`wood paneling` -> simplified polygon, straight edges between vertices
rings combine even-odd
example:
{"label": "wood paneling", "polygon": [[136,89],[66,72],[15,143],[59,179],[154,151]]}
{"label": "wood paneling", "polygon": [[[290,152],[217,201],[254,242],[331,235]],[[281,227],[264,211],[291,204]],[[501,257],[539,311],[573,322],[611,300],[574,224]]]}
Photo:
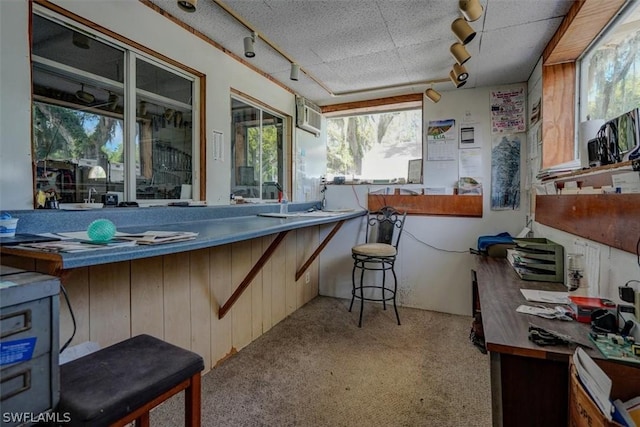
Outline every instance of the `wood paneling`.
{"label": "wood paneling", "polygon": [[580,0],[575,2],[565,17],[559,28],[543,52],[543,61],[545,65],[551,65],[575,61],[606,26],[625,2],[625,0]]}
{"label": "wood paneling", "polygon": [[132,336],[144,333],[156,337],[160,339],[164,339],[164,316],[163,261],[163,257],[153,257],[136,261],[131,263],[131,328]]}
{"label": "wood paneling", "polygon": [[[240,295],[231,309],[232,325],[232,339],[233,347],[239,351],[252,341],[252,302],[251,283],[247,290]],[[251,268],[252,264],[252,241],[244,241],[232,244],[232,268],[231,275],[234,288],[244,279]]]}
{"label": "wood paneling", "polygon": [[636,246],[640,233],[640,222],[638,222],[638,212],[640,212],[640,194],[597,194],[593,195],[558,195],[536,196],[536,202],[535,217],[536,221],[542,224],[632,253],[636,254]]}
{"label": "wood paneling", "polygon": [[[72,345],[93,341],[104,347],[141,333],[147,333],[198,353],[204,358],[206,371],[245,346],[306,303],[318,295],[318,260],[309,266],[310,283],[306,284],[303,277],[296,281],[295,272],[313,252],[319,243],[319,226],[290,231],[259,274],[255,276],[228,316],[219,319],[217,314],[221,303],[228,300],[235,289],[275,239],[277,234],[233,244],[163,256],[61,271],[61,279],[69,295],[76,319],[77,329]],[[57,262],[2,255],[3,264],[36,271],[48,271]],[[73,329],[70,315],[62,297],[60,308],[60,341],[62,345],[71,336]]]}
{"label": "wood paneling", "polygon": [[[70,346],[76,345],[89,340],[90,336],[89,290],[89,268],[85,267],[72,270],[67,273],[62,280],[64,288],[66,289],[76,322],[76,332]],[[73,324],[68,307],[63,295],[60,295],[60,346],[64,345],[71,336],[73,332]]]}
{"label": "wood paneling", "polygon": [[164,256],[163,275],[164,293],[163,291],[164,311],[164,340],[168,342],[186,349],[190,349],[191,339],[191,307],[190,284],[189,278],[190,270],[189,263],[190,265],[189,253],[178,253]]}
{"label": "wood paneling", "polygon": [[131,337],[130,306],[130,262],[120,262],[116,263],[93,266],[89,268],[89,337],[90,341],[98,342],[102,348],[111,345]]}
{"label": "wood paneling", "polygon": [[190,277],[191,319],[191,338],[190,349],[203,357],[205,369],[206,373],[212,365],[211,352],[211,322],[212,312],[211,295],[209,281],[210,260],[208,248],[189,252],[190,261],[189,265],[190,269],[189,279]]}
{"label": "wood paneling", "polygon": [[231,316],[227,316],[219,320],[217,313],[220,307],[232,294],[231,261],[231,245],[226,245],[209,249],[209,256],[210,260],[209,271],[212,309],[214,314],[211,317],[211,356],[214,367],[216,362],[222,360],[235,351],[232,345]]}
{"label": "wood paneling", "polygon": [[573,160],[574,155],[575,95],[576,63],[571,63],[546,66],[542,70],[543,75],[542,118],[543,156],[542,167],[545,168]]}
{"label": "wood paneling", "polygon": [[408,214],[421,215],[456,216],[465,217],[482,217],[483,213],[483,197],[475,195],[386,195],[368,194],[368,206],[369,210],[377,210],[385,206],[391,206],[400,211]]}

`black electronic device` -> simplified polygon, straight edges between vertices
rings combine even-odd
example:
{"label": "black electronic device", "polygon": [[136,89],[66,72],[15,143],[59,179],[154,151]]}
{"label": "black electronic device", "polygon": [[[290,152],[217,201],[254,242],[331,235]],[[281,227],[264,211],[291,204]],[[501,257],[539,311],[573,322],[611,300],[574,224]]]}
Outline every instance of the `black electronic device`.
{"label": "black electronic device", "polygon": [[139,205],[137,202],[133,201],[125,201],[121,202],[116,206],[121,207],[139,207]]}
{"label": "black electronic device", "polygon": [[117,206],[118,204],[118,195],[116,194],[107,193],[102,195],[102,203],[103,203],[105,207]]}
{"label": "black electronic device", "polygon": [[600,166],[600,161],[599,150],[600,142],[598,138],[594,138],[587,142],[588,162],[589,167],[595,167]]}

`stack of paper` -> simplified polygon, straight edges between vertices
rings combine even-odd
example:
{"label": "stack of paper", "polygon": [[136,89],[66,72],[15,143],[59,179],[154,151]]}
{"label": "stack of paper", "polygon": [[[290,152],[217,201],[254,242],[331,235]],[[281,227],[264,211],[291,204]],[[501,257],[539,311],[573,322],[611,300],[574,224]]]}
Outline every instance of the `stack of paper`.
{"label": "stack of paper", "polygon": [[150,245],[157,244],[170,243],[195,239],[198,235],[198,233],[192,232],[168,231],[144,231],[146,232],[136,234],[119,232],[115,233],[118,239],[131,240],[139,244]]}
{"label": "stack of paper", "polygon": [[574,353],[573,360],[580,380],[591,397],[605,417],[610,421],[612,420],[612,415],[614,411],[614,407],[609,398],[612,385],[612,381],[607,375],[582,348],[577,347]]}

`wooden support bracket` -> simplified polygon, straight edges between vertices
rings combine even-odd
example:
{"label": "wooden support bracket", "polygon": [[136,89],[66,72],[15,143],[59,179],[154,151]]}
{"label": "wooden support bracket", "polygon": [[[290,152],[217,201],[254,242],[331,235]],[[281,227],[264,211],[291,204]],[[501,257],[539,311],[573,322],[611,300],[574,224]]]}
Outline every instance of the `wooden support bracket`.
{"label": "wooden support bracket", "polygon": [[283,241],[289,230],[280,232],[260,258],[252,268],[231,296],[219,310],[219,319],[222,319],[231,308],[265,264],[268,261],[282,241]]}
{"label": "wooden support bracket", "polygon": [[313,262],[324,248],[337,232],[341,227],[346,220],[340,220],[322,242],[310,257],[296,273],[295,278],[296,282],[303,275],[308,268]]}

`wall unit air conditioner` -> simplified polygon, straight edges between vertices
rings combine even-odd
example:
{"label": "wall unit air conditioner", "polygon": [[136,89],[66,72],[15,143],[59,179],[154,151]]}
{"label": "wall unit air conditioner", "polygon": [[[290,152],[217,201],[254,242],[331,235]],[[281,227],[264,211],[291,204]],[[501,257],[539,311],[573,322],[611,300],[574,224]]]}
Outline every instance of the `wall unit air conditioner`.
{"label": "wall unit air conditioner", "polygon": [[322,117],[320,108],[316,105],[302,97],[296,97],[296,124],[299,128],[312,133],[316,136],[319,136],[321,131],[321,119]]}

